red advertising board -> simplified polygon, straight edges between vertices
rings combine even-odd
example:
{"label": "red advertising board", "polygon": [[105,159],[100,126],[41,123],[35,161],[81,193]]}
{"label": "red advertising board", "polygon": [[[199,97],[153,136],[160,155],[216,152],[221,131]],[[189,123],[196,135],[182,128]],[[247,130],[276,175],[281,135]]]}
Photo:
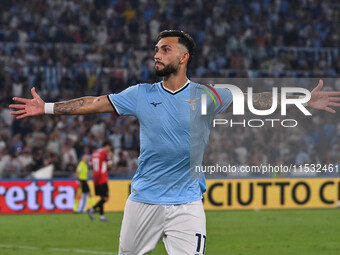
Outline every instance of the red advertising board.
{"label": "red advertising board", "polygon": [[47,213],[54,212],[52,213],[72,212],[75,193],[78,187],[78,184],[76,180],[55,180],[40,180],[4,181],[0,181],[0,214],[23,213]]}

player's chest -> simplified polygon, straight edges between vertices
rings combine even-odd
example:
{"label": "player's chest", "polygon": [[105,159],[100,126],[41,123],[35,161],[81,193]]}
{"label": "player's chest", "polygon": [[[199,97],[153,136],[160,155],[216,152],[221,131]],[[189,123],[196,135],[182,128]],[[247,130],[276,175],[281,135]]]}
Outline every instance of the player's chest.
{"label": "player's chest", "polygon": [[190,104],[185,100],[191,97],[186,93],[177,94],[173,95],[169,93],[154,93],[149,93],[143,101],[138,103],[138,117],[140,121],[146,123],[155,127],[159,126],[174,127],[190,128]]}

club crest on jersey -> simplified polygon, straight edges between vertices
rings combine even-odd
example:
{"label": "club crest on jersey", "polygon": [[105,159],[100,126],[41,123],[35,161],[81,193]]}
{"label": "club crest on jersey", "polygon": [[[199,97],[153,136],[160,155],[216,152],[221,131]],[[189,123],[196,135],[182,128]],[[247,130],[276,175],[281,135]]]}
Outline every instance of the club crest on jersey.
{"label": "club crest on jersey", "polygon": [[196,102],[197,101],[201,98],[196,98],[192,100],[188,99],[183,101],[188,102],[190,103],[190,107],[192,111],[195,111],[196,109],[196,105],[197,107]]}

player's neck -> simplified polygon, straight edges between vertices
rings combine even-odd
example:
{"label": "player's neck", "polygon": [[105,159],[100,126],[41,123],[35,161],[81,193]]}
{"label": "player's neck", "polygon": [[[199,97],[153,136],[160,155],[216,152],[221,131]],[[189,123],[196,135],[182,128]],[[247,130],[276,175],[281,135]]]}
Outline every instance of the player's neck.
{"label": "player's neck", "polygon": [[167,77],[164,77],[163,80],[163,86],[167,89],[171,91],[176,91],[180,89],[187,83],[188,79],[186,75],[171,75]]}

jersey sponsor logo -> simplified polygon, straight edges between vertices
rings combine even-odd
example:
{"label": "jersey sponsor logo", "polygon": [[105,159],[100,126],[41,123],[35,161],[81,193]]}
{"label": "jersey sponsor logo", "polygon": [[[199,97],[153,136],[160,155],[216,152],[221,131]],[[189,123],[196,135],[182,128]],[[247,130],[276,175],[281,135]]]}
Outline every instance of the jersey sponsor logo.
{"label": "jersey sponsor logo", "polygon": [[163,103],[161,102],[151,102],[153,103],[149,103],[151,104],[155,107],[158,107],[156,106]]}

